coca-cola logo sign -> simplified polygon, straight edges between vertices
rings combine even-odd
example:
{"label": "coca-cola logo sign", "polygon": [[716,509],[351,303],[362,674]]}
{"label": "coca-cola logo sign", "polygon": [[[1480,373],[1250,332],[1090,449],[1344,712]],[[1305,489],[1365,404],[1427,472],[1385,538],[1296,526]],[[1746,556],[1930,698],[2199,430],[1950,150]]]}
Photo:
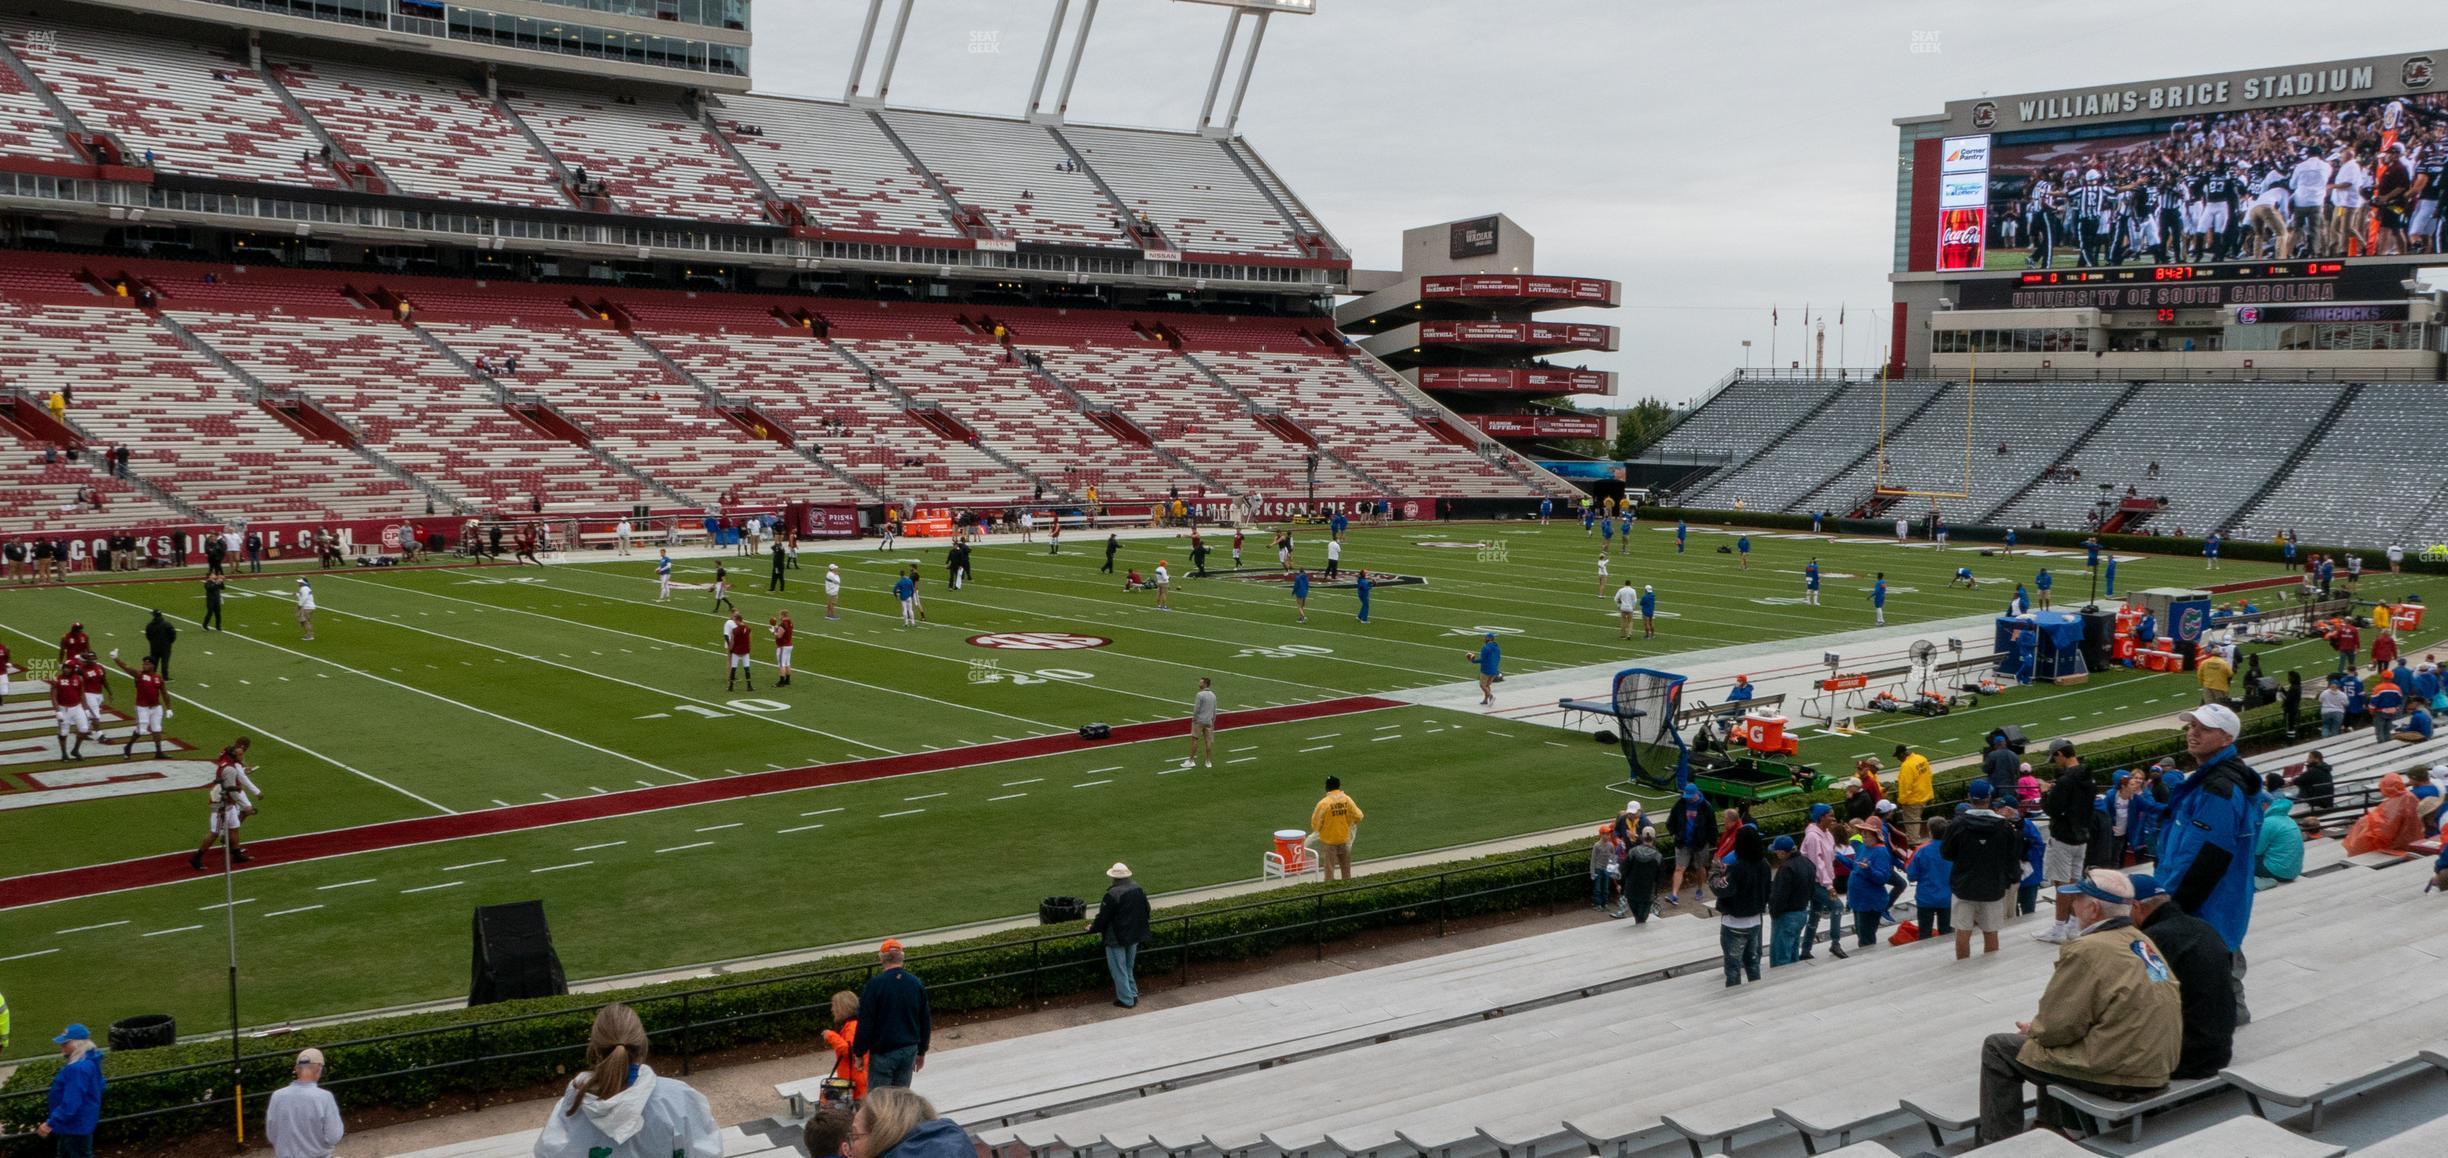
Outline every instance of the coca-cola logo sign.
{"label": "coca-cola logo sign", "polygon": [[1985,254],[1986,211],[1984,207],[1941,209],[1938,231],[1938,269],[1944,271],[1981,269]]}

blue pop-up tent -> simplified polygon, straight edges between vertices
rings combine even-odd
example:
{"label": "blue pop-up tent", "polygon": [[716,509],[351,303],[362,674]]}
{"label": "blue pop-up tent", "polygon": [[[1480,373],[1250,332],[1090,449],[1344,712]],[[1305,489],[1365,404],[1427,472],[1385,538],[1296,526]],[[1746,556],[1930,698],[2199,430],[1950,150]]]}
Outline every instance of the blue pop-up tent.
{"label": "blue pop-up tent", "polygon": [[1994,649],[1998,657],[1998,672],[2021,681],[2050,680],[2088,672],[2081,650],[2085,627],[2079,614],[2049,610],[2018,616],[2001,616],[1996,620]]}

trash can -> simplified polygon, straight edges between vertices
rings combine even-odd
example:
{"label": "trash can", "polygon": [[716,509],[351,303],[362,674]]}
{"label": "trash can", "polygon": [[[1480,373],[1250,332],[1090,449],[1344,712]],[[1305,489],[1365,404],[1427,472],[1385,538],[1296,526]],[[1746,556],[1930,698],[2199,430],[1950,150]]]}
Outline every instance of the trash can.
{"label": "trash can", "polygon": [[1041,901],[1039,913],[1041,925],[1051,925],[1085,919],[1086,902],[1079,897],[1058,896],[1045,898]]}
{"label": "trash can", "polygon": [[170,1015],[155,1014],[130,1017],[113,1022],[108,1028],[107,1037],[109,1048],[114,1051],[135,1050],[166,1047],[175,1044],[177,1034],[175,1018]]}

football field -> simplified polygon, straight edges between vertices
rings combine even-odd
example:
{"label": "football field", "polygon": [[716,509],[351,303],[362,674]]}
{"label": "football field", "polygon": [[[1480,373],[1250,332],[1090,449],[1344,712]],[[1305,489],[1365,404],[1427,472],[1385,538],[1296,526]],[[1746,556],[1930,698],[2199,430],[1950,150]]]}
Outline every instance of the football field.
{"label": "football field", "polygon": [[[0,589],[0,627],[20,670],[0,723],[0,986],[24,1026],[169,1011],[192,1033],[224,1024],[224,925],[234,915],[245,969],[245,1022],[257,1024],[464,995],[471,907],[540,897],[573,981],[1017,915],[1048,894],[1097,895],[1107,863],[1127,860],[1154,893],[1252,877],[1269,831],[1304,826],[1324,775],[1340,774],[1367,813],[1362,859],[1457,846],[1611,816],[1626,769],[1616,749],[1540,722],[1390,699],[1468,683],[1481,634],[1499,632],[1508,679],[1588,667],[1579,695],[1602,695],[1607,671],[1637,663],[1675,670],[1675,654],[1761,644],[1761,668],[1816,663],[1810,638],[1870,625],[1869,576],[1887,573],[1891,626],[1992,613],[2041,564],[2057,569],[2059,606],[2078,605],[2089,580],[2079,554],[1995,560],[1866,540],[1754,535],[1748,569],[1703,527],[1679,556],[1664,528],[1642,525],[1611,571],[1657,589],[1659,637],[1624,641],[1596,576],[1597,541],[1562,522],[1356,528],[1342,563],[1390,573],[1361,624],[1350,589],[1319,585],[1301,625],[1262,534],[1250,535],[1242,574],[1194,578],[1180,538],[1123,539],[1114,575],[1080,533],[1057,556],[1002,536],[976,549],[972,584],[947,590],[940,545],[808,551],[782,591],[768,592],[764,558],[680,558],[671,602],[658,602],[652,552],[527,566],[317,572],[315,639],[303,640],[285,574],[233,581],[223,632],[204,633],[193,579]],[[133,664],[155,607],[180,627],[171,680],[173,759],[122,762],[116,741],[60,762],[39,677],[72,620]],[[1877,717],[1870,738],[1811,733],[1802,754],[1841,774],[1852,755],[1909,740],[1941,756],[1970,753],[1990,720],[2083,730],[2174,710],[2192,679],[2113,672],[2080,687],[2018,690],[1953,718]],[[203,835],[209,757],[242,733],[264,798],[243,831],[267,851],[237,875],[232,914],[219,875],[191,873],[184,859]],[[758,631],[754,690],[728,689],[710,581],[717,562],[731,569],[737,604]],[[1213,768],[1183,768],[1187,713],[1200,676],[1213,678],[1225,714]],[[2203,582],[2200,558],[2125,557],[2118,589]],[[766,619],[785,610],[797,620],[796,679],[776,687]],[[919,564],[927,623],[904,628],[889,589],[898,569]],[[1162,558],[1178,578],[1168,612],[1120,580]],[[1802,564],[1815,554],[1828,573],[1823,606],[1800,606]],[[2277,565],[2228,561],[2214,578],[2229,583],[2279,574]],[[842,568],[840,619],[824,618],[826,563]],[[1299,563],[1323,568],[1322,533],[1300,528]],[[1114,740],[1084,744],[1074,729],[1093,720],[1115,726]],[[1965,563],[1993,582],[1971,591],[1946,582]],[[1210,569],[1229,568],[1228,535],[1211,537]],[[113,673],[112,707],[126,711],[129,681]],[[2317,643],[2284,653],[2318,665]]]}

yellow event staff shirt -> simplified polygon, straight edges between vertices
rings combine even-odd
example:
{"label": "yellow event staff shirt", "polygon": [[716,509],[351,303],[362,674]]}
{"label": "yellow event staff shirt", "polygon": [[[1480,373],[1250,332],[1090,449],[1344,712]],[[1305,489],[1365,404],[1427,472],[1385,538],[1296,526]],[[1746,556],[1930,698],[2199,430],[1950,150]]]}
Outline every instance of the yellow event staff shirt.
{"label": "yellow event staff shirt", "polygon": [[1345,845],[1352,843],[1354,827],[1365,818],[1363,812],[1346,793],[1336,790],[1328,793],[1319,801],[1313,810],[1310,826],[1322,844]]}
{"label": "yellow event staff shirt", "polygon": [[1925,805],[1935,801],[1933,768],[1926,757],[1916,752],[1906,757],[1899,767],[1897,777],[1897,801],[1900,806]]}

